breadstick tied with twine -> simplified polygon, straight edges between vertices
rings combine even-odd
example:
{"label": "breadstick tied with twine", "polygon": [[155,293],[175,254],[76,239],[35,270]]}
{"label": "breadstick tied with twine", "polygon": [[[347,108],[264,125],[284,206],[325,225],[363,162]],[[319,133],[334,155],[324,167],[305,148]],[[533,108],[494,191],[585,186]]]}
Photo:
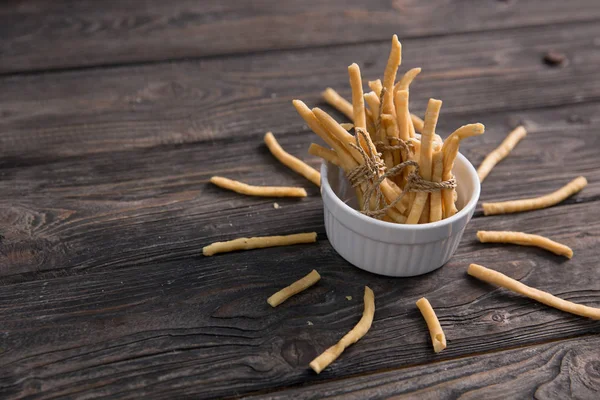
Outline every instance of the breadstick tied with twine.
{"label": "breadstick tied with twine", "polygon": [[282,163],[309,180],[319,187],[320,185],[320,173],[316,170],[299,159],[286,152],[279,144],[271,132],[266,132],[264,139],[265,143],[273,155]]}
{"label": "breadstick tied with twine", "polygon": [[522,139],[526,136],[527,132],[523,126],[519,126],[511,132],[504,140],[499,147],[498,147],[487,156],[486,157],[479,167],[477,171],[480,181],[483,182],[484,180],[496,164],[505,158],[519,142]]}
{"label": "breadstick tied with twine", "polygon": [[276,307],[294,295],[299,293],[307,289],[315,284],[320,280],[321,276],[316,270],[312,270],[309,274],[277,292],[271,296],[267,299],[267,303],[274,308]]}
{"label": "breadstick tied with twine", "polygon": [[580,176],[570,182],[566,185],[554,192],[540,197],[492,203],[483,203],[484,215],[492,215],[512,213],[535,210],[550,207],[559,203],[582,190],[588,183],[585,177]]}
{"label": "breadstick tied with twine", "polygon": [[576,315],[589,318],[596,320],[600,320],[600,308],[595,308],[571,302],[557,297],[551,294],[526,285],[501,273],[477,264],[470,264],[468,270],[468,274],[478,279],[494,285],[499,286],[537,301],[548,306]]}
{"label": "breadstick tied with twine", "polygon": [[281,236],[271,236],[244,238],[240,238],[224,242],[216,242],[204,247],[203,250],[203,255],[208,256],[212,256],[216,254],[241,250],[247,250],[296,244],[312,243],[316,242],[317,236],[316,232],[311,232]]}
{"label": "breadstick tied with twine", "polygon": [[416,304],[424,318],[428,327],[434,350],[435,353],[439,353],[447,347],[446,338],[438,319],[430,303],[427,299],[423,297],[416,302]]}
{"label": "breadstick tied with twine", "polygon": [[338,358],[347,347],[355,343],[363,337],[369,330],[372,324],[375,310],[374,292],[367,286],[365,286],[364,301],[364,307],[363,314],[360,320],[353,329],[349,332],[336,344],[329,348],[310,363],[310,367],[318,374],[329,365]]}
{"label": "breadstick tied with twine", "polygon": [[246,184],[241,182],[218,176],[212,176],[210,182],[222,188],[234,191],[238,193],[252,196],[271,197],[306,197],[307,195],[305,188],[295,187],[267,186],[255,186]]}
{"label": "breadstick tied with twine", "polygon": [[573,250],[567,246],[542,236],[520,232],[504,231],[478,231],[477,236],[481,243],[507,243],[528,246],[535,246],[552,252],[558,255],[564,256],[570,259],[573,255]]}

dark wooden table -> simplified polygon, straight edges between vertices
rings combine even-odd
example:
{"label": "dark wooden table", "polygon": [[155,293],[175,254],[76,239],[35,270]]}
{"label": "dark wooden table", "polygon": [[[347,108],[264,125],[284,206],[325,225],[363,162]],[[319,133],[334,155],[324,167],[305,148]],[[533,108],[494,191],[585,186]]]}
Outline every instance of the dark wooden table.
{"label": "dark wooden table", "polygon": [[[466,266],[474,261],[572,301],[600,307],[600,132],[600,3],[596,0],[417,1],[411,0],[342,1],[212,0],[77,1],[9,0],[0,3],[0,398],[209,398],[213,397],[312,398],[486,398],[600,399],[600,323],[558,311],[466,277]],[[545,194],[581,174],[591,182],[584,191],[554,208],[521,214],[484,218],[479,207],[454,258],[443,268],[420,278],[396,279],[375,276],[352,267],[333,251],[324,233],[322,207],[318,189],[274,160],[262,143],[263,132],[272,130],[286,149],[317,167],[319,161],[305,153],[314,136],[295,113],[290,101],[295,98],[324,107],[319,93],[328,85],[348,97],[346,65],[360,63],[366,80],[382,75],[392,34],[397,32],[404,46],[404,67],[424,67],[411,92],[412,109],[422,115],[429,97],[444,99],[439,132],[444,135],[461,124],[479,121],[488,127],[485,136],[465,142],[462,150],[476,166],[516,124],[524,123],[530,134],[483,184],[482,200],[499,200]],[[341,337],[358,321],[365,283],[375,290],[377,310],[371,331],[318,377],[307,366],[311,359]],[[286,234],[314,230],[319,234],[318,243],[203,257],[200,249],[210,242],[248,235]],[[538,249],[476,243],[476,230],[520,230],[549,236],[574,248],[575,256],[570,261]],[[278,200],[244,197],[207,184],[213,173],[257,184],[302,185],[310,196],[301,200]],[[268,295],[316,267],[324,278],[316,287],[271,310],[265,301]],[[434,304],[448,339],[448,349],[435,356],[424,321],[413,303],[424,294]],[[563,65],[547,65],[543,56],[552,49],[567,56]]]}

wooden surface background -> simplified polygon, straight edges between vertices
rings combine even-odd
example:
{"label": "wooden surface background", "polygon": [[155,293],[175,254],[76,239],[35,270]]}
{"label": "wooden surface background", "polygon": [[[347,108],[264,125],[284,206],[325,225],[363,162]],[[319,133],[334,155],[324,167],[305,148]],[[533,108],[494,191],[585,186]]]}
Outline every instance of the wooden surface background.
{"label": "wooden surface background", "polygon": [[[481,398],[596,399],[600,397],[600,323],[560,312],[466,277],[466,268],[471,261],[496,269],[525,283],[589,306],[600,306],[600,157],[600,3],[594,0],[419,1],[415,0],[339,1],[77,1],[12,0],[0,2],[0,398],[271,398]],[[324,108],[319,93],[328,85],[349,96],[346,68],[352,61],[361,64],[365,80],[382,75],[392,34],[397,32],[405,48],[403,68],[424,67],[411,92],[412,110],[422,115],[429,96],[444,99],[439,131],[443,136],[462,124],[480,121],[488,127],[485,136],[466,142],[461,150],[476,166],[516,124],[524,123],[530,134],[482,185],[482,201],[542,195],[582,174],[591,182],[584,191],[554,208],[516,215],[484,217],[479,207],[454,258],[443,268],[420,278],[396,279],[375,276],[352,267],[334,252],[325,237],[319,189],[276,162],[261,142],[265,131],[272,130],[284,148],[315,166],[319,163],[305,152],[315,138],[290,105],[294,97]],[[371,331],[319,376],[306,367],[312,358],[339,339],[360,317],[364,284],[374,288],[377,309]],[[314,231],[319,233],[318,243],[203,258],[201,248],[210,242],[248,236]],[[520,230],[549,236],[574,248],[575,256],[569,261],[538,249],[478,244],[474,233],[480,229]],[[304,185],[310,196],[301,200],[248,198],[213,187],[206,182],[216,174],[257,184]],[[448,339],[448,349],[435,356],[425,324],[413,302],[425,294],[435,307]],[[277,289],[314,269],[324,277],[317,286],[272,310],[264,300]],[[562,66],[547,65],[542,58],[551,49],[567,56]]]}

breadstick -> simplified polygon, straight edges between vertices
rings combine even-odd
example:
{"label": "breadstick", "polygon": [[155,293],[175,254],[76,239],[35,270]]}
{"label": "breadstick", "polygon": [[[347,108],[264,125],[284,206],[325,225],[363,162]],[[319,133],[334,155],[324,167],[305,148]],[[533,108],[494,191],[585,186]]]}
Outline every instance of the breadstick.
{"label": "breadstick", "polygon": [[353,120],[355,127],[366,129],[366,121],[362,82],[359,66],[355,63],[354,63],[348,67],[349,78],[352,94]]}
{"label": "breadstick", "polygon": [[562,311],[596,320],[600,320],[600,308],[595,308],[586,306],[561,299],[549,293],[528,286],[501,273],[476,264],[470,264],[468,270],[468,274],[488,283],[496,285],[523,295],[544,304]]}
{"label": "breadstick", "polygon": [[[382,114],[382,128],[380,131],[381,137],[377,138],[386,145],[390,145],[391,144],[388,138],[396,135],[396,130],[395,121],[392,115],[386,114]],[[393,153],[389,150],[384,150],[380,153],[382,153],[385,164],[388,170],[392,168],[396,163],[394,162]]]}
{"label": "breadstick", "polygon": [[329,348],[310,363],[310,367],[318,374],[330,364],[338,358],[347,347],[355,343],[365,335],[371,327],[375,310],[374,293],[369,287],[365,286],[364,301],[364,309],[362,317],[355,327],[349,332],[336,344]]}
{"label": "breadstick", "polygon": [[378,99],[381,93],[382,87],[383,87],[382,83],[380,79],[376,79],[378,80],[368,82],[368,86],[370,87],[372,91],[374,91]]}
{"label": "breadstick", "polygon": [[327,88],[322,94],[324,100],[330,105],[339,111],[351,120],[353,120],[353,108],[352,104],[345,99],[340,95],[332,88]]}
{"label": "breadstick", "polygon": [[446,348],[446,340],[445,335],[442,329],[438,319],[430,303],[427,299],[423,297],[416,302],[416,304],[424,318],[429,329],[432,342],[435,353],[439,353]]}
{"label": "breadstick", "polygon": [[218,176],[212,176],[210,182],[222,188],[234,191],[238,193],[252,196],[273,197],[306,197],[307,194],[305,189],[298,187],[286,187],[264,186],[255,186],[246,184],[241,182]]}
{"label": "breadstick", "polygon": [[273,307],[277,307],[277,306],[285,301],[292,296],[301,292],[305,290],[315,284],[319,281],[321,277],[316,270],[312,270],[309,274],[277,292],[271,296],[267,299],[267,303]]}
{"label": "breadstick", "polygon": [[[431,193],[430,198],[430,207],[429,222],[436,222],[441,220],[443,216],[442,213],[442,194],[439,190]],[[432,182],[442,182],[443,162],[442,158],[443,154],[441,151],[436,151],[433,155]]]}
{"label": "breadstick", "polygon": [[299,159],[284,151],[270,131],[265,134],[264,140],[271,153],[282,163],[288,167],[306,178],[318,186],[320,186],[320,173],[315,169],[311,167]]}
{"label": "breadstick", "polygon": [[484,215],[491,215],[513,213],[540,209],[550,207],[559,203],[582,190],[587,184],[586,177],[580,176],[570,182],[566,185],[554,192],[540,197],[526,199],[492,203],[483,203]]}
{"label": "breadstick", "polygon": [[304,233],[281,236],[271,236],[244,238],[240,238],[224,242],[216,242],[204,247],[202,252],[206,256],[211,256],[215,254],[235,251],[240,250],[247,250],[270,247],[283,246],[295,244],[310,243],[316,242],[317,235],[315,231],[310,233]]}
{"label": "breadstick", "polygon": [[421,71],[421,68],[413,68],[405,73],[401,79],[394,87],[394,92],[398,91],[399,90],[408,90],[410,85],[412,82]]}
{"label": "breadstick", "polygon": [[[423,179],[430,181],[432,172],[432,150],[433,138],[442,103],[440,100],[430,99],[428,105],[425,119],[425,123],[421,138],[421,143],[419,169],[421,175]],[[414,224],[418,223],[430,193],[424,192],[418,192],[415,197],[415,200],[411,208],[410,213],[407,219],[407,224]]]}
{"label": "breadstick", "polygon": [[573,255],[573,250],[567,246],[556,242],[542,236],[520,232],[502,231],[478,231],[477,236],[481,243],[509,243],[527,246],[536,246],[550,251],[558,255],[564,256],[570,259]]}
{"label": "breadstick", "polygon": [[334,150],[330,150],[312,142],[307,153],[321,158],[341,168],[341,163],[339,158]]}
{"label": "breadstick", "polygon": [[[480,123],[463,125],[453,132],[444,142],[442,147],[442,151],[444,155],[444,167],[442,179],[447,180],[452,177],[452,171],[455,159],[457,155],[460,141],[466,138],[483,134],[485,131],[485,126]],[[457,213],[454,197],[456,193],[456,189],[446,189],[442,191],[444,207],[444,218],[447,218]]]}
{"label": "breadstick", "polygon": [[354,128],[354,124],[350,123],[340,123],[340,127],[341,126],[347,131],[349,131],[353,129]]}
{"label": "breadstick", "polygon": [[[453,175],[452,172],[454,161],[458,153],[459,141],[459,137],[447,138],[442,148],[443,160],[443,166],[442,179],[445,181],[451,179]],[[456,193],[455,189],[443,189],[441,193],[442,194],[443,210],[443,217],[444,219],[456,214],[457,210],[455,203],[454,194]]]}
{"label": "breadstick", "polygon": [[398,39],[397,35],[393,35],[392,42],[392,46],[386,67],[384,72],[383,87],[386,89],[381,106],[384,114],[392,114],[395,118],[395,112],[393,102],[393,88],[398,68],[401,63],[401,45]]}
{"label": "breadstick", "polygon": [[[411,114],[411,120],[413,124],[414,129],[419,133],[423,131],[424,125],[424,121],[419,117],[414,114]],[[410,137],[414,137],[414,133],[413,135]]]}
{"label": "breadstick", "polygon": [[527,135],[526,129],[522,126],[519,126],[512,131],[496,149],[486,156],[484,160],[479,167],[477,171],[480,181],[482,183],[494,166],[506,157],[518,143],[522,139]]}
{"label": "breadstick", "polygon": [[410,137],[409,122],[408,116],[410,115],[408,107],[408,99],[409,94],[408,90],[403,89],[396,92],[394,98],[394,103],[396,110],[397,119],[399,135],[400,138],[405,141],[408,141]]}
{"label": "breadstick", "polygon": [[372,114],[378,116],[379,114],[379,107],[380,105],[379,100],[379,96],[373,91],[370,92],[364,95],[365,100],[370,109]]}

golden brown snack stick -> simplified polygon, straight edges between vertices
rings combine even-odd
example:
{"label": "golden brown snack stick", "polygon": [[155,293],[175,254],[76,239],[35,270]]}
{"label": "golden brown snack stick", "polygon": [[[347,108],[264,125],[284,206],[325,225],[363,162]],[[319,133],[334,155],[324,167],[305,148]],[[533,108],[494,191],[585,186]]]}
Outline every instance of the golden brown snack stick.
{"label": "golden brown snack stick", "polygon": [[398,91],[399,90],[408,90],[410,86],[410,85],[416,77],[421,71],[421,68],[413,68],[405,73],[398,83],[394,86],[394,92]]}
{"label": "golden brown snack stick", "polygon": [[526,136],[527,132],[523,126],[517,126],[504,140],[500,146],[487,155],[477,170],[478,175],[481,183],[485,179],[495,165],[506,157],[518,143],[522,139]]}
{"label": "golden brown snack stick", "polygon": [[509,243],[527,246],[536,246],[550,251],[558,255],[564,256],[570,259],[573,255],[573,250],[567,246],[539,235],[529,234],[521,232],[505,231],[478,231],[477,236],[481,243]]}
{"label": "golden brown snack stick", "polygon": [[307,153],[321,158],[341,168],[341,163],[339,158],[334,150],[328,149],[312,142]]}
{"label": "golden brown snack stick", "polygon": [[386,67],[384,72],[383,87],[386,89],[381,106],[384,114],[392,114],[395,118],[395,112],[393,102],[393,88],[398,68],[401,63],[401,54],[402,48],[397,36],[398,35],[393,35],[392,42],[392,46]]}
{"label": "golden brown snack stick", "polygon": [[[424,125],[424,121],[419,117],[414,114],[411,114],[411,120],[413,125],[413,129],[415,129],[419,133],[423,131]],[[414,137],[414,131],[413,134],[411,137]]]}
{"label": "golden brown snack stick", "polygon": [[[423,179],[427,180],[431,180],[432,168],[432,153],[433,139],[442,103],[440,100],[430,99],[428,105],[425,119],[425,123],[421,138],[421,142],[419,166],[419,171]],[[418,192],[407,219],[407,224],[414,224],[418,223],[430,193],[422,192]]]}
{"label": "golden brown snack stick", "polygon": [[348,67],[349,78],[352,94],[353,120],[355,127],[366,129],[366,121],[364,100],[364,96],[362,86],[362,80],[359,66],[355,63],[354,63]]}
{"label": "golden brown snack stick", "polygon": [[394,99],[394,103],[396,110],[397,122],[398,126],[399,136],[403,141],[408,141],[410,137],[409,120],[409,114],[410,116],[408,105],[409,98],[409,94],[408,90],[403,90],[396,91]]}
{"label": "golden brown snack stick", "polygon": [[353,129],[354,128],[354,124],[350,123],[340,123],[340,127],[341,126],[347,131],[349,131]]}
{"label": "golden brown snack stick", "polygon": [[376,116],[380,115],[379,114],[379,108],[380,104],[379,101],[379,97],[374,93],[376,92],[372,91],[364,95],[365,100],[370,109],[371,113]]}
{"label": "golden brown snack stick", "polygon": [[271,153],[282,163],[294,171],[305,177],[316,185],[320,187],[320,173],[316,170],[299,159],[284,151],[283,149],[276,140],[274,136],[270,131],[265,134],[264,140]]}
{"label": "golden brown snack stick", "polygon": [[434,350],[435,353],[439,353],[446,348],[446,338],[438,319],[430,303],[427,299],[423,297],[416,302],[416,304],[424,318],[428,327]]}
{"label": "golden brown snack stick", "polygon": [[311,232],[281,236],[271,236],[244,238],[240,238],[224,242],[216,242],[204,247],[202,252],[206,256],[211,256],[215,254],[243,250],[281,246],[306,243],[312,243],[316,242],[317,235],[316,232]]}
{"label": "golden brown snack stick", "polygon": [[378,99],[381,94],[382,87],[383,87],[382,83],[380,79],[376,79],[378,80],[368,82],[368,85],[372,91],[374,91]]}
{"label": "golden brown snack stick", "polygon": [[600,309],[582,305],[561,299],[549,293],[528,286],[501,273],[476,264],[470,264],[468,270],[468,274],[476,278],[491,284],[496,285],[523,295],[544,304],[562,311],[596,320],[600,320]]}
{"label": "golden brown snack stick", "polygon": [[371,327],[375,310],[374,293],[369,287],[365,286],[364,301],[364,309],[363,314],[360,320],[351,331],[346,334],[337,344],[329,348],[310,363],[310,367],[318,374],[330,364],[338,358],[347,347],[355,343],[365,335]]}
{"label": "golden brown snack stick", "polygon": [[[381,137],[377,138],[381,141],[386,145],[390,145],[392,144],[388,138],[393,137],[397,134],[396,131],[395,121],[393,116],[388,114],[382,114],[382,129],[380,129],[380,133]],[[395,164],[393,154],[393,152],[389,150],[382,151],[383,159],[388,170],[392,168]]]}
{"label": "golden brown snack stick", "polygon": [[298,187],[268,186],[255,186],[246,184],[241,182],[218,176],[212,176],[210,182],[222,188],[234,191],[238,193],[252,196],[273,197],[307,197],[306,189]]}
{"label": "golden brown snack stick", "polygon": [[319,281],[321,277],[316,270],[312,270],[309,274],[277,292],[271,296],[267,299],[267,303],[273,307],[277,307],[277,306],[285,301],[292,296],[301,292],[305,290],[315,284]]}
{"label": "golden brown snack stick", "polygon": [[[431,193],[430,198],[430,207],[429,222],[435,222],[439,221],[443,218],[442,207],[442,194],[439,190]],[[436,151],[433,155],[432,182],[442,182],[443,164],[443,153],[440,151]]]}
{"label": "golden brown snack stick", "polygon": [[540,209],[550,207],[561,202],[567,198],[579,192],[587,185],[586,177],[580,176],[561,188],[554,192],[540,197],[492,203],[483,203],[484,215],[491,215],[513,213]]}
{"label": "golden brown snack stick", "polygon": [[330,105],[339,111],[351,120],[353,120],[353,108],[352,104],[345,99],[340,95],[332,88],[327,88],[322,94],[323,99]]}
{"label": "golden brown snack stick", "polygon": [[331,134],[318,120],[312,111],[306,105],[306,104],[299,100],[294,100],[293,104],[300,116],[307,122],[308,126],[332,148],[333,148],[340,160],[344,169],[348,171],[357,166],[357,163],[346,149],[344,145]]}
{"label": "golden brown snack stick", "polygon": [[[442,180],[446,181],[452,178],[452,171],[455,159],[458,153],[459,141],[459,137],[454,137],[446,140],[442,148],[443,160],[443,165]],[[454,194],[456,193],[455,189],[442,189],[443,215],[443,219],[447,218],[456,214],[457,210],[455,203]]]}

